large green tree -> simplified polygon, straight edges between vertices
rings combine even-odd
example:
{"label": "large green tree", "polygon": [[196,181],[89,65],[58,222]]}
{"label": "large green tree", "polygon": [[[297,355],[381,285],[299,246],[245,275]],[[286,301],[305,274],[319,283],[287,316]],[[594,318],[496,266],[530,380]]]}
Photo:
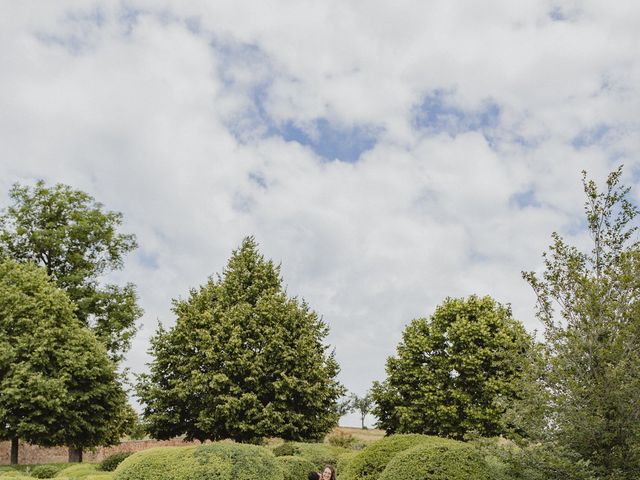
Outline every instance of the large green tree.
{"label": "large green tree", "polygon": [[136,329],[135,322],[143,313],[137,303],[135,288],[131,283],[123,286],[100,283],[101,277],[110,271],[120,269],[123,265],[123,257],[136,247],[135,236],[118,232],[123,216],[119,213],[105,210],[103,206],[86,193],[61,184],[49,187],[39,180],[34,187],[14,185],[10,191],[11,204],[0,216],[0,253],[21,262],[30,261],[42,266],[77,306],[75,313],[81,322],[92,328],[99,340],[107,347],[112,359],[119,361],[127,350]]}
{"label": "large green tree", "polygon": [[222,275],[191,291],[188,299],[173,301],[178,322],[168,331],[160,328],[152,340],[150,373],[141,376],[137,394],[144,405],[144,417],[150,433],[157,438],[168,438],[185,433],[187,439],[201,440],[230,438],[243,442],[256,442],[265,437],[276,436],[293,440],[320,438],[338,422],[337,403],[344,390],[336,379],[339,367],[324,341],[328,333],[327,325],[303,302],[288,297],[283,289],[279,268],[260,254],[254,238],[247,238],[232,255]]}
{"label": "large green tree", "polygon": [[616,479],[635,478],[640,470],[640,252],[637,236],[637,208],[629,199],[629,189],[620,184],[621,167],[609,175],[603,192],[583,173],[583,185],[586,196],[585,208],[587,229],[591,239],[591,248],[584,251],[568,244],[556,232],[552,235],[553,243],[544,255],[544,269],[541,274],[529,272],[523,274],[538,296],[537,314],[545,328],[546,365],[538,381],[543,385],[544,397],[548,399],[544,424],[551,438],[570,448],[598,467],[603,475]]}
{"label": "large green tree", "polygon": [[526,355],[532,344],[532,339],[521,323],[512,318],[511,310],[489,297],[470,296],[466,299],[448,299],[438,307],[429,319],[421,318],[412,321],[403,332],[403,338],[397,348],[397,356],[388,358],[386,366],[387,379],[382,382],[374,382],[372,396],[376,405],[373,412],[378,418],[378,425],[389,433],[421,433],[462,439],[465,434],[473,432],[486,436],[496,436],[506,431],[504,412],[518,395],[517,387],[525,367]]}
{"label": "large green tree", "polygon": [[12,440],[12,463],[17,463],[18,439],[45,446],[68,445],[78,449],[116,443],[127,418],[127,396],[118,379],[116,367],[107,354],[105,347],[98,341],[93,333],[79,322],[74,313],[74,305],[63,290],[57,287],[43,269],[31,263],[20,264],[12,260],[0,261],[0,438]]}

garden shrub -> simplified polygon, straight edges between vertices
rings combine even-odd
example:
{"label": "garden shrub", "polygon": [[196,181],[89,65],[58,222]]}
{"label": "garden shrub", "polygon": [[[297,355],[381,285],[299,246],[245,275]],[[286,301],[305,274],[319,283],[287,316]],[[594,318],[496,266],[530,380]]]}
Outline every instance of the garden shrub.
{"label": "garden shrub", "polygon": [[340,447],[335,447],[319,443],[314,443],[292,442],[292,444],[296,449],[296,455],[304,458],[310,461],[314,465],[316,469],[320,470],[327,464],[335,466],[339,455],[347,451],[347,450]]}
{"label": "garden shrub", "polygon": [[286,442],[278,446],[273,449],[273,452],[276,457],[285,456],[294,456],[298,453],[298,449],[292,443]]}
{"label": "garden shrub", "polygon": [[98,465],[92,464],[79,463],[81,464],[75,464],[71,466],[68,466],[57,473],[54,478],[61,480],[60,477],[68,477],[74,479],[83,479],[87,476],[96,472],[97,466]]}
{"label": "garden shrub", "polygon": [[351,463],[353,459],[359,452],[357,451],[348,451],[339,455],[337,460],[336,467],[336,473],[341,479],[346,477],[343,477],[342,473],[348,471],[348,468]]}
{"label": "garden shrub", "polygon": [[313,471],[318,469],[313,463],[303,457],[295,456],[278,456],[277,460],[284,474],[284,480],[302,480],[307,479],[309,472]]}
{"label": "garden shrub", "polygon": [[351,434],[346,432],[341,431],[337,431],[327,436],[327,442],[331,445],[337,447],[347,448],[351,448],[356,441],[355,437]]}
{"label": "garden shrub", "polygon": [[109,456],[102,460],[98,467],[98,470],[110,472],[115,470],[120,463],[126,458],[130,456],[134,452],[119,452]]}
{"label": "garden shrub", "polygon": [[196,447],[167,447],[155,448],[132,454],[115,469],[113,480],[227,480],[283,480],[283,474],[275,456],[265,448],[251,445],[215,443]]}
{"label": "garden shrub", "polygon": [[62,469],[56,465],[48,464],[43,465],[38,465],[34,467],[30,470],[30,476],[41,479],[47,479],[52,478]]}
{"label": "garden shrub", "polygon": [[386,437],[371,444],[352,457],[345,469],[341,473],[341,480],[377,480],[388,464],[398,453],[421,444],[438,445],[443,445],[458,444],[459,442],[452,440],[418,434],[397,434]]}
{"label": "garden shrub", "polygon": [[479,451],[472,446],[461,443],[448,445],[436,445],[425,443],[399,453],[391,460],[380,476],[378,480],[414,480],[418,478],[422,480],[494,480],[490,470]]}

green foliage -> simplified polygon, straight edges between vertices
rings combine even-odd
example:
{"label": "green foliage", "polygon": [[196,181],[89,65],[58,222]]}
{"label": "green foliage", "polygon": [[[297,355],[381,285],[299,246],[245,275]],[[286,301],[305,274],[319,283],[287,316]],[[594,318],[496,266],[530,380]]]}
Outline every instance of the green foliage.
{"label": "green foliage", "polygon": [[542,443],[521,448],[513,446],[499,445],[486,439],[480,442],[474,442],[478,450],[484,457],[492,472],[491,479],[496,480],[594,480],[598,478],[590,465],[576,453],[554,443]]}
{"label": "green foliage", "polygon": [[291,442],[296,449],[296,455],[306,459],[316,466],[316,469],[322,469],[327,464],[336,465],[338,456],[346,450],[339,447],[328,446],[320,443]]}
{"label": "green foliage", "polygon": [[97,465],[93,464],[86,464],[82,464],[72,465],[67,467],[60,471],[55,475],[56,478],[63,477],[74,479],[83,479],[90,475],[95,474],[97,469]]}
{"label": "green foliage", "polygon": [[268,437],[278,437],[288,440],[321,439],[337,422],[336,405],[344,389],[335,378],[339,370],[333,354],[323,342],[328,333],[327,325],[305,303],[286,296],[277,266],[262,257],[253,238],[246,238],[238,250],[234,251],[222,275],[196,290],[191,290],[189,299],[174,301],[174,310],[178,317],[175,327],[168,331],[160,328],[152,340],[150,373],[141,376],[137,390],[139,397],[145,405],[144,416],[149,433],[156,438],[169,438],[183,434],[189,439],[230,439],[255,444]]}
{"label": "green foliage", "polygon": [[276,447],[272,450],[274,455],[277,457],[284,456],[294,456],[298,453],[298,449],[290,442],[286,442]]}
{"label": "green foliage", "polygon": [[417,479],[426,480],[494,480],[483,458],[475,448],[464,444],[450,445],[435,445],[423,444],[399,453],[391,460],[379,478],[381,480],[413,480]]}
{"label": "green foliage", "polygon": [[361,397],[353,393],[350,397],[350,406],[352,411],[355,410],[360,414],[361,420],[361,425],[362,429],[366,429],[365,422],[366,415],[372,412],[375,404],[371,391],[368,391]]}
{"label": "green foliage", "polygon": [[544,269],[541,276],[531,272],[522,274],[533,288],[538,298],[537,316],[545,326],[545,364],[539,379],[547,400],[543,424],[548,426],[546,434],[596,467],[601,475],[613,479],[635,479],[640,468],[640,323],[640,251],[635,223],[639,209],[628,200],[629,189],[620,185],[621,168],[609,174],[605,190],[601,192],[593,181],[588,180],[583,171],[583,185],[586,196],[585,209],[587,225],[593,244],[590,251],[582,251],[568,244],[556,233],[552,235],[553,243],[544,255]]}
{"label": "green foliage", "polygon": [[294,456],[278,456],[277,460],[284,474],[284,480],[305,480],[310,472],[318,469],[318,467],[308,460],[302,457]]}
{"label": "green foliage", "polygon": [[327,442],[331,445],[336,447],[347,448],[351,448],[356,442],[356,438],[351,434],[346,432],[340,431],[332,433],[327,436]]}
{"label": "green foliage", "polygon": [[342,472],[348,472],[352,461],[359,452],[357,451],[347,451],[340,454],[335,465],[336,467],[336,471],[338,476],[341,480],[346,477],[342,475]]}
{"label": "green foliage", "polygon": [[521,323],[512,318],[510,308],[501,305],[491,298],[472,296],[466,299],[447,299],[430,318],[413,320],[403,332],[403,338],[397,349],[397,356],[388,358],[386,367],[387,378],[383,383],[375,382],[371,393],[376,404],[374,412],[379,419],[378,425],[389,433],[422,433],[462,439],[470,431],[485,436],[495,436],[507,430],[504,420],[504,414],[510,404],[518,395],[519,379],[523,373],[532,339]]}
{"label": "green foliage", "polygon": [[102,460],[98,467],[98,470],[107,471],[111,472],[115,470],[118,465],[125,459],[130,456],[134,452],[119,452],[109,456]]}
{"label": "green foliage", "polygon": [[118,361],[129,347],[135,328],[135,321],[143,314],[138,305],[134,286],[100,285],[98,280],[103,274],[122,268],[124,255],[136,247],[135,236],[117,233],[122,221],[122,214],[104,210],[103,206],[85,193],[60,184],[48,188],[42,180],[32,188],[15,184],[9,193],[12,203],[0,217],[0,253],[21,262],[32,262],[45,267],[48,274],[66,292],[77,307],[75,313],[84,325],[92,328],[100,341],[105,345],[113,360]]}
{"label": "green foliage", "polygon": [[52,478],[62,469],[54,464],[47,464],[43,465],[39,465],[32,468],[29,474],[33,477],[43,479]]}
{"label": "green foliage", "polygon": [[385,469],[387,465],[398,453],[422,444],[433,446],[440,445],[454,445],[459,443],[453,440],[446,439],[417,434],[396,434],[384,438],[370,445],[352,457],[348,463],[346,470],[340,472],[341,480],[377,480]]}
{"label": "green foliage", "polygon": [[82,326],[73,313],[73,306],[66,294],[51,281],[44,270],[30,263],[20,264],[12,260],[0,261],[0,338],[4,344],[2,351],[6,360],[0,367],[0,439],[18,437],[39,445],[68,445],[89,447],[117,442],[114,433],[122,421],[126,404],[126,394],[119,383],[115,365],[109,358],[104,347],[90,330]]}
{"label": "green foliage", "polygon": [[283,473],[275,457],[266,448],[251,445],[231,444],[210,444],[197,447],[173,447],[155,448],[136,453],[124,460],[114,472],[114,480],[252,480],[256,479],[267,480],[282,480]]}

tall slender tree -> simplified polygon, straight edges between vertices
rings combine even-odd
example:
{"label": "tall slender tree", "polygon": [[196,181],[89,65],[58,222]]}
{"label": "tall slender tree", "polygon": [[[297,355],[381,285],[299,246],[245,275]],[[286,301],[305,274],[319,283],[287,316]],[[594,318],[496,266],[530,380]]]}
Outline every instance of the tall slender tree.
{"label": "tall slender tree", "polygon": [[230,438],[243,442],[256,442],[265,437],[276,436],[292,440],[320,438],[338,422],[337,403],[344,390],[335,378],[339,369],[333,353],[323,341],[329,332],[327,326],[307,304],[287,296],[283,289],[278,266],[260,255],[255,240],[249,237],[232,255],[222,275],[191,291],[188,299],[174,301],[174,310],[177,316],[176,326],[167,331],[160,327],[152,341],[150,373],[141,376],[137,391],[144,405],[144,416],[150,432],[157,438],[167,438],[182,434],[187,438],[200,440]]}
{"label": "tall slender tree", "polygon": [[586,225],[593,244],[588,252],[567,244],[557,232],[552,234],[553,243],[543,255],[544,269],[541,275],[531,272],[522,273],[537,295],[537,314],[545,329],[547,363],[541,381],[547,400],[546,434],[576,452],[599,468],[602,475],[614,479],[636,478],[640,467],[640,252],[637,234],[638,209],[629,199],[629,189],[620,183],[622,172],[621,166],[609,175],[603,192],[583,173]]}

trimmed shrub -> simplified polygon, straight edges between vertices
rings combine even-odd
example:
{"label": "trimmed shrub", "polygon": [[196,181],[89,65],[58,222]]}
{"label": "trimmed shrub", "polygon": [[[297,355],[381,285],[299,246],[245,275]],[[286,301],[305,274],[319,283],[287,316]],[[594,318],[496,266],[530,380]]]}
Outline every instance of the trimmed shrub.
{"label": "trimmed shrub", "polygon": [[33,477],[41,479],[47,479],[52,478],[62,469],[55,465],[47,464],[45,465],[40,465],[36,466],[31,469],[30,474]]}
{"label": "trimmed shrub", "polygon": [[132,454],[134,452],[119,452],[105,458],[98,466],[98,470],[109,472],[114,471],[121,462]]}
{"label": "trimmed shrub", "polygon": [[388,464],[398,453],[422,444],[435,445],[448,445],[461,443],[454,440],[446,439],[418,434],[396,434],[384,438],[371,444],[352,457],[347,466],[341,473],[341,480],[377,480]]}
{"label": "trimmed shrub", "polygon": [[306,479],[310,471],[318,470],[313,463],[303,457],[293,456],[278,456],[277,460],[284,474],[284,480],[302,480]]}
{"label": "trimmed shrub", "polygon": [[345,432],[341,431],[337,431],[327,436],[327,442],[331,445],[336,447],[347,448],[347,449],[353,447],[351,446],[357,442],[355,438],[352,434]]}
{"label": "trimmed shrub", "polygon": [[252,445],[215,443],[196,447],[167,447],[155,448],[136,453],[127,458],[115,469],[113,480],[253,480],[258,478],[262,480],[283,480],[283,473],[274,455],[265,448]]}
{"label": "trimmed shrub", "polygon": [[418,478],[422,480],[493,480],[490,470],[479,451],[475,448],[461,443],[457,445],[434,445],[426,443],[412,448],[399,453],[391,460],[380,476],[378,480],[414,480]]}
{"label": "trimmed shrub", "polygon": [[82,463],[69,466],[61,470],[56,474],[54,478],[60,480],[60,477],[68,477],[74,479],[83,479],[87,476],[96,473],[97,465],[93,464],[86,464]]}
{"label": "trimmed shrub", "polygon": [[338,447],[334,447],[319,443],[312,443],[292,442],[292,444],[296,449],[296,455],[304,458],[308,460],[319,470],[323,468],[327,464],[336,465],[339,455],[347,451],[348,450]]}
{"label": "trimmed shrub", "polygon": [[278,446],[273,449],[273,452],[276,457],[285,456],[295,456],[298,452],[298,450],[292,443],[286,442]]}
{"label": "trimmed shrub", "polygon": [[337,476],[341,478],[346,478],[342,474],[342,472],[347,472],[350,465],[354,457],[360,452],[356,451],[349,451],[339,455],[337,461],[336,466],[336,470]]}

